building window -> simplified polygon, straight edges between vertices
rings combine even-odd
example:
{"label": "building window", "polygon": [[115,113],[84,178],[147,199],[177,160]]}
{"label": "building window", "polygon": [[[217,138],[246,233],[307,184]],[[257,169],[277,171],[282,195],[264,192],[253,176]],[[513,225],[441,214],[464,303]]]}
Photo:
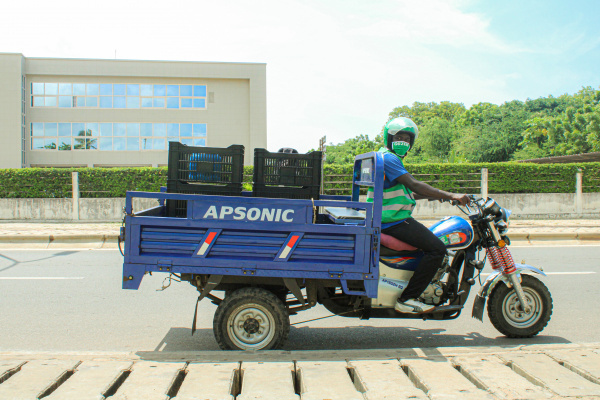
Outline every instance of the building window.
{"label": "building window", "polygon": [[102,108],[125,109],[154,108],[181,109],[195,110],[206,109],[207,85],[176,85],[154,84],[131,84],[53,83],[31,82],[31,107],[79,108]]}
{"label": "building window", "polygon": [[206,146],[207,130],[207,124],[203,123],[100,123],[96,122],[88,123],[35,122],[30,124],[31,134],[31,150],[78,151],[83,150],[116,151],[167,150],[169,141],[177,141],[190,146]]}

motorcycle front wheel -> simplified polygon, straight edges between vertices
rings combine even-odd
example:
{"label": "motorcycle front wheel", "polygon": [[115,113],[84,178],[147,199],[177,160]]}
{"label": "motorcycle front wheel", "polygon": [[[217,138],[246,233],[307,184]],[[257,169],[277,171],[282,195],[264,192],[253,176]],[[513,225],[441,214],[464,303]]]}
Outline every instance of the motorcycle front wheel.
{"label": "motorcycle front wheel", "polygon": [[527,338],[535,336],[545,328],[549,321],[552,314],[553,307],[551,294],[545,285],[538,279],[530,275],[522,274],[522,287],[530,310],[527,314],[522,308],[516,293],[513,289],[502,283],[496,285],[489,297],[488,306],[488,315],[494,327],[500,332],[510,338]]}

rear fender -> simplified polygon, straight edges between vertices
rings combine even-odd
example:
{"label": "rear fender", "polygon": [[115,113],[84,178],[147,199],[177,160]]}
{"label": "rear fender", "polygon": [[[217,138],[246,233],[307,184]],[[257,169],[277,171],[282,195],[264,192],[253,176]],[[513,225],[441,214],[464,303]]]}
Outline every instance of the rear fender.
{"label": "rear fender", "polygon": [[[488,277],[482,286],[473,304],[472,317],[481,321],[485,304],[487,297],[498,283],[502,282],[509,287],[513,286],[511,285],[509,278],[500,272],[494,272],[488,276]],[[515,263],[517,276],[520,281],[520,274],[523,273],[530,274],[535,273],[543,276],[547,276],[542,270],[527,264],[521,264]]]}

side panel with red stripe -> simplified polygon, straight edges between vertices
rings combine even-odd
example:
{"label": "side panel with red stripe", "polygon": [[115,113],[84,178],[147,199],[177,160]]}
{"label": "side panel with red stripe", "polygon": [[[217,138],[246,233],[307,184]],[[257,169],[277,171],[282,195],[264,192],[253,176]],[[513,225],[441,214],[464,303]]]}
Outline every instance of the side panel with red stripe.
{"label": "side panel with red stripe", "polygon": [[204,258],[208,255],[210,250],[216,241],[216,239],[220,234],[222,230],[220,229],[209,229],[204,236],[196,248],[192,256],[193,257],[199,257]]}
{"label": "side panel with red stripe", "polygon": [[287,238],[279,252],[275,258],[275,261],[288,261],[290,258],[294,250],[298,245],[304,234],[305,233],[299,232],[292,232]]}

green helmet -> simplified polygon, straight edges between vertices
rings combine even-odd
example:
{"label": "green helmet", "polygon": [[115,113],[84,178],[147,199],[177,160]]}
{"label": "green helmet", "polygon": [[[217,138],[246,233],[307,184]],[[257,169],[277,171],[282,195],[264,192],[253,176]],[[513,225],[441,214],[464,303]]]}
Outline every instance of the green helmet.
{"label": "green helmet", "polygon": [[392,151],[392,137],[399,132],[405,132],[409,134],[411,138],[410,141],[410,148],[412,148],[414,143],[418,136],[418,128],[416,124],[410,119],[405,117],[401,117],[390,120],[385,126],[384,131],[384,141],[385,147]]}

